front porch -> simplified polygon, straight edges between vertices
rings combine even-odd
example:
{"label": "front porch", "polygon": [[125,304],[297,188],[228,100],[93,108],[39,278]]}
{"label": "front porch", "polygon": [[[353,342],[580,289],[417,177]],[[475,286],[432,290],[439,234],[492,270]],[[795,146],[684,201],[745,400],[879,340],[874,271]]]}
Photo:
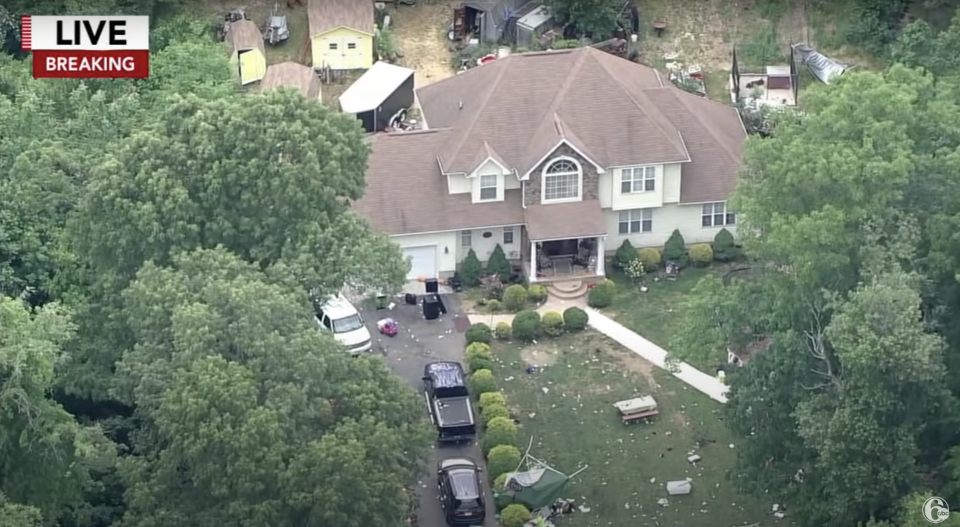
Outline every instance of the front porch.
{"label": "front porch", "polygon": [[524,272],[531,283],[548,283],[575,280],[587,280],[594,278],[601,278],[605,277],[604,258],[604,236],[585,238],[573,238],[557,240],[530,241],[523,263]]}

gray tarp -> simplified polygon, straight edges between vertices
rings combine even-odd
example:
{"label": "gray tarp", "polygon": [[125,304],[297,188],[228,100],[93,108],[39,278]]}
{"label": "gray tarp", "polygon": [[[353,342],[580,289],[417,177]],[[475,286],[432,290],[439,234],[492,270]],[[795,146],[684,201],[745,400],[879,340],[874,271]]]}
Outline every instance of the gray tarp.
{"label": "gray tarp", "polygon": [[831,79],[840,76],[853,66],[841,64],[826,56],[818,52],[813,48],[804,44],[799,44],[792,47],[801,55],[801,60],[807,67],[814,77],[825,84],[830,84]]}

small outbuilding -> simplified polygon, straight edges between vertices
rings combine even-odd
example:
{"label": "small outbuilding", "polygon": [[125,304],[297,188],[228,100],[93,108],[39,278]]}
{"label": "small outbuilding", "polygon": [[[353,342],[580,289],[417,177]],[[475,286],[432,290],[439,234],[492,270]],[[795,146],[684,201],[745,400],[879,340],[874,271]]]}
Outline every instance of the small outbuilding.
{"label": "small outbuilding", "polygon": [[516,25],[516,45],[522,47],[528,47],[533,45],[540,35],[551,29],[552,17],[546,6],[542,5],[518,19]]}
{"label": "small outbuilding", "polygon": [[376,30],[375,25],[374,5],[372,0],[308,0],[309,33],[311,42],[312,64],[315,69],[328,68],[334,70],[353,70],[370,68],[374,60],[375,52],[374,43]]}
{"label": "small outbuilding", "polygon": [[236,67],[242,86],[261,80],[266,73],[266,63],[265,50],[262,34],[256,24],[249,20],[238,20],[229,23],[226,32],[225,40],[231,47],[231,63]]}
{"label": "small outbuilding", "polygon": [[414,70],[381,61],[377,62],[343,93],[339,100],[340,106],[343,112],[355,115],[362,123],[364,130],[368,132],[382,131],[389,127],[397,120],[403,120],[402,116],[414,103]]}
{"label": "small outbuilding", "polygon": [[480,42],[489,44],[510,43],[515,37],[515,29],[517,20],[538,4],[531,4],[530,0],[467,0],[454,10],[454,37],[459,40],[466,39],[470,36],[477,38]]}
{"label": "small outbuilding", "polygon": [[262,92],[284,87],[297,90],[310,100],[319,100],[321,96],[321,80],[313,68],[290,61],[269,66],[260,86]]}

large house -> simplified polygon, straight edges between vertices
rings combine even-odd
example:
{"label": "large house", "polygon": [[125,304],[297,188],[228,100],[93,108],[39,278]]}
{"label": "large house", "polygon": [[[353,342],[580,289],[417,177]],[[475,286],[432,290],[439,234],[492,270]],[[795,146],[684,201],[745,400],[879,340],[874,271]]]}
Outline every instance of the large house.
{"label": "large house", "polygon": [[532,282],[572,274],[604,276],[604,258],[628,239],[637,247],[662,247],[674,229],[679,229],[687,243],[711,242],[723,226],[735,234],[736,214],[725,203],[734,188],[746,133],[736,109],[681,91],[655,70],[591,48],[577,49],[513,55],[417,90],[423,130],[373,135],[365,197],[354,206],[375,228],[392,236],[411,261],[410,277],[450,276],[471,248],[484,261],[499,243],[510,258],[520,264]]}

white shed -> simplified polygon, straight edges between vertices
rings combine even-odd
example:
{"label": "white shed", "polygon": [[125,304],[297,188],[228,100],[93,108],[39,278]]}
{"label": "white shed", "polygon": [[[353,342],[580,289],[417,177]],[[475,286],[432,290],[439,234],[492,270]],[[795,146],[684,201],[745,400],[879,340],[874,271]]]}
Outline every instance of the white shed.
{"label": "white shed", "polygon": [[357,116],[363,124],[365,131],[370,132],[381,131],[390,126],[392,121],[399,113],[412,107],[414,102],[414,70],[379,61],[368,70],[340,96],[339,103],[343,112]]}

